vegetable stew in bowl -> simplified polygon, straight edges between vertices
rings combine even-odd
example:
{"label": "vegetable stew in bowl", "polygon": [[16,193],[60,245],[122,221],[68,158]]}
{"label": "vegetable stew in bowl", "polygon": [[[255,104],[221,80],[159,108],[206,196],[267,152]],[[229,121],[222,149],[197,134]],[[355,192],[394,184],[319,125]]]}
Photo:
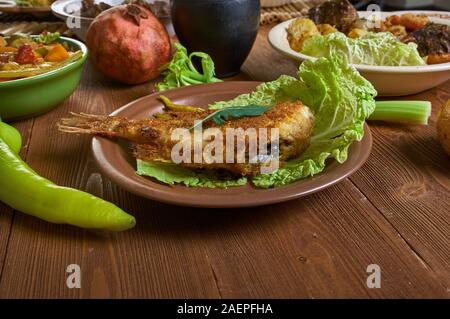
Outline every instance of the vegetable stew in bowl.
{"label": "vegetable stew in bowl", "polygon": [[30,36],[22,34],[18,34],[8,37],[0,37],[0,82],[15,80],[29,77],[45,73],[62,67],[81,58],[83,54],[80,50],[74,50],[65,42],[59,42],[59,33],[44,33],[38,36]]}
{"label": "vegetable stew in bowl", "polygon": [[0,64],[0,118],[7,121],[22,119],[44,113],[52,109],[73,93],[81,79],[84,63],[88,55],[87,47],[81,42],[71,38],[61,37],[57,34],[45,33],[46,34],[29,36],[21,34],[17,34],[9,37],[1,37],[0,54],[3,60]]}

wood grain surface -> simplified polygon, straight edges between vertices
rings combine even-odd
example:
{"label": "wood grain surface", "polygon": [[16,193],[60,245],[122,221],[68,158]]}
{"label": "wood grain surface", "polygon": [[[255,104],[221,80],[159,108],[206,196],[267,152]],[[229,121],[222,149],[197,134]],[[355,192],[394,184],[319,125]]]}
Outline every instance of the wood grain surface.
{"label": "wood grain surface", "polygon": [[[450,298],[450,157],[446,156],[437,141],[435,127],[437,112],[444,101],[450,98],[450,83],[407,99],[425,99],[433,102],[433,113],[430,125],[422,127],[370,123],[374,138],[373,151],[367,163],[352,177],[320,193],[295,201],[257,208],[217,210],[174,207],[137,197],[120,189],[100,174],[92,158],[89,138],[62,134],[55,129],[55,122],[69,112],[107,113],[152,91],[152,85],[125,86],[109,81],[99,74],[87,63],[81,84],[74,94],[56,109],[34,119],[15,123],[24,136],[25,146],[21,155],[40,174],[60,184],[85,190],[115,203],[137,217],[137,228],[123,233],[93,232],[62,225],[52,225],[12,210],[0,203],[0,298],[173,298],[346,298]],[[266,39],[269,28],[263,27],[238,79],[272,80],[282,74],[295,75],[298,65],[271,49]],[[82,289],[68,289],[66,285],[66,266],[80,264]],[[371,263],[381,266],[381,289],[369,289],[366,284],[367,268]]]}

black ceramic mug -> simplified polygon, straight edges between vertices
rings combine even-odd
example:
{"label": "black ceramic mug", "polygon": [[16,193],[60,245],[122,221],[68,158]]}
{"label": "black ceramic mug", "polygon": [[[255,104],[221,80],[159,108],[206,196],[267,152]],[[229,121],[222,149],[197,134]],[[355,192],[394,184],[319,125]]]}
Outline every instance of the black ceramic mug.
{"label": "black ceramic mug", "polygon": [[199,51],[205,52],[211,55],[215,63],[216,69],[216,73],[218,77],[228,77],[237,74],[248,55],[252,47],[256,37],[259,25],[260,17],[260,0],[171,0],[172,5],[171,12],[173,25],[178,38],[183,45],[188,49],[188,52]]}

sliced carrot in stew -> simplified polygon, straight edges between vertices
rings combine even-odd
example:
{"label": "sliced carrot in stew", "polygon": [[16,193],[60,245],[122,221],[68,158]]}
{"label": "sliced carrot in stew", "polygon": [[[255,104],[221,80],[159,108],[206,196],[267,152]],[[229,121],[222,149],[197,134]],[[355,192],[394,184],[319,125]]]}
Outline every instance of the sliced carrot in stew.
{"label": "sliced carrot in stew", "polygon": [[58,43],[51,49],[50,50],[45,57],[45,61],[54,62],[60,62],[65,60],[69,58],[69,54],[67,50],[64,47],[64,46],[59,43]]}

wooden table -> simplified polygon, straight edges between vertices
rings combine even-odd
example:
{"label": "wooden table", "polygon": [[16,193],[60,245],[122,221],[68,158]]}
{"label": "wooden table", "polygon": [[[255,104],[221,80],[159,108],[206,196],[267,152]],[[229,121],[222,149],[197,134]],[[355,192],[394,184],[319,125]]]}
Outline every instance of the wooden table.
{"label": "wooden table", "polygon": [[[450,96],[450,82],[436,89],[408,98],[431,100],[433,104],[433,115],[429,126],[410,126],[370,123],[374,138],[373,152],[364,167],[350,178],[320,193],[298,200],[264,207],[232,210],[218,210],[175,207],[137,197],[117,187],[99,173],[92,156],[89,137],[77,137],[58,132],[54,123],[70,111],[105,114],[152,91],[151,85],[127,86],[116,84],[102,77],[87,63],[81,84],[75,93],[56,109],[44,115],[14,124],[22,131],[24,139],[23,158],[40,174],[60,184],[88,191],[115,203],[136,216],[138,222],[135,229],[121,233],[93,232],[62,225],[53,225],[20,213],[0,204],[0,297],[75,298],[105,297],[122,298],[256,298],[403,297],[450,298],[450,157],[445,155],[436,138],[435,122],[438,109]],[[263,28],[239,78],[269,81],[283,74],[296,74],[297,65],[271,49],[266,39],[268,28]],[[66,266],[78,263],[81,267],[81,289],[68,289],[66,285]],[[381,269],[381,288],[369,289],[366,284],[368,264],[378,264]]]}

